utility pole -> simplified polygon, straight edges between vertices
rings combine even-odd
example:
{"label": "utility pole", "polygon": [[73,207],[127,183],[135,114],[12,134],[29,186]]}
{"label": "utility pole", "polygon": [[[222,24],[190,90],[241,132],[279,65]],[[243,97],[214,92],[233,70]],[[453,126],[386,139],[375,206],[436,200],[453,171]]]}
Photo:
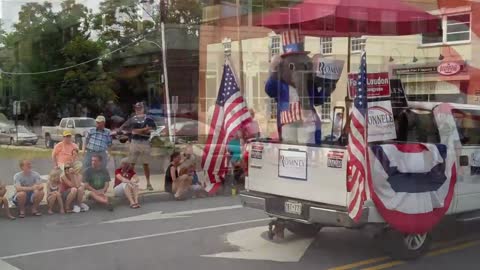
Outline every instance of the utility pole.
{"label": "utility pole", "polygon": [[[159,73],[159,90],[163,80],[164,82],[165,103],[167,108],[167,123],[169,134],[169,138],[170,142],[174,143],[173,139],[171,120],[171,104],[170,99],[168,79],[167,58],[167,54],[165,36],[165,21],[167,17],[167,3],[163,0],[159,0],[159,21],[155,20],[154,16],[147,12],[155,21],[156,30],[159,31],[161,39],[161,47],[156,42],[148,41],[154,44],[162,50],[162,57],[163,75]],[[153,4],[155,0],[140,0],[140,4],[148,3]]]}
{"label": "utility pole", "polygon": [[173,132],[173,128],[171,118],[171,106],[169,88],[168,72],[167,63],[167,55],[165,31],[165,22],[167,15],[167,5],[165,0],[160,0],[159,9],[160,24],[160,28],[162,51],[163,70],[163,74],[165,93],[165,99],[167,110],[167,122],[170,142],[174,143]]}

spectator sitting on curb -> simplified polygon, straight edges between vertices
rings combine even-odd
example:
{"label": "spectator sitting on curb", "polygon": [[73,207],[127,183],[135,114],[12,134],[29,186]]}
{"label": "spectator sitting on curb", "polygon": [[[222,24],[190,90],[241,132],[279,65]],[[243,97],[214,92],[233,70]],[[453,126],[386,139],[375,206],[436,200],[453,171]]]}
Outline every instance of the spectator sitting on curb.
{"label": "spectator sitting on curb", "polygon": [[121,159],[121,166],[115,170],[114,193],[116,197],[126,197],[128,200],[132,209],[141,208],[138,202],[139,188],[138,184],[139,180],[133,167],[132,167],[128,158]]}
{"label": "spectator sitting on curb", "polygon": [[6,196],[6,187],[1,181],[0,184],[0,210],[3,206],[5,213],[6,217],[11,220],[15,220],[16,218],[10,213],[8,200]]}
{"label": "spectator sitting on curb", "polygon": [[165,176],[165,192],[172,193],[173,195],[173,184],[177,179],[179,177],[178,170],[178,166],[180,165],[181,161],[181,156],[179,152],[175,152],[171,154],[170,159],[171,162],[166,171]]}
{"label": "spectator sitting on curb", "polygon": [[193,165],[196,170],[197,163],[197,159],[194,153],[193,154],[193,149],[192,145],[188,144],[184,149],[181,159],[181,163],[178,168],[180,169],[185,168],[189,168]]}
{"label": "spectator sitting on curb", "polygon": [[87,168],[84,172],[83,180],[88,191],[87,197],[94,200],[96,202],[106,206],[109,211],[114,211],[113,206],[110,202],[106,194],[111,180],[108,172],[106,168],[102,167],[102,156],[98,155],[93,155],[91,162],[91,167]]}
{"label": "spectator sitting on curb", "polygon": [[63,133],[63,140],[57,144],[55,146],[52,152],[52,157],[54,168],[61,168],[65,164],[70,164],[74,162],[77,157],[78,150],[78,146],[72,142],[72,132],[66,129]]}
{"label": "spectator sitting on curb", "polygon": [[89,206],[82,202],[84,197],[85,191],[85,185],[80,182],[79,176],[74,169],[73,165],[68,164],[64,166],[64,172],[61,178],[61,183],[60,190],[62,194],[62,197],[65,202],[65,211],[68,213],[74,213],[85,212],[89,210]]}
{"label": "spectator sitting on curb", "polygon": [[55,169],[54,169],[50,172],[47,187],[47,198],[48,210],[48,214],[52,215],[54,213],[52,208],[56,206],[54,205],[58,205],[59,211],[61,214],[65,214],[63,202],[62,195],[60,191],[61,179],[62,170],[57,168]]}
{"label": "spectator sitting on curb", "polygon": [[173,182],[173,189],[172,189],[175,195],[174,196],[176,200],[181,200],[186,199],[186,196],[192,185],[193,181],[193,173],[189,172],[189,168],[181,168],[179,173],[179,177],[174,181]]}
{"label": "spectator sitting on curb", "polygon": [[33,216],[40,216],[42,215],[38,210],[39,205],[45,195],[43,186],[40,174],[32,170],[32,166],[30,160],[21,160],[19,164],[21,171],[14,175],[14,180],[16,192],[13,198],[13,202],[19,209],[19,213],[18,218],[25,218],[25,205],[32,205],[31,212]]}

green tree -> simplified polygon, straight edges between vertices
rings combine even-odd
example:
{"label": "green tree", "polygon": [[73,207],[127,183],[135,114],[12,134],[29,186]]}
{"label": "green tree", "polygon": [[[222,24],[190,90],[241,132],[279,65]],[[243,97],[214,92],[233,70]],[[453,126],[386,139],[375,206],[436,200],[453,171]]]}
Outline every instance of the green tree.
{"label": "green tree", "polygon": [[142,17],[138,15],[140,10],[139,0],[105,0],[100,3],[99,12],[94,16],[93,23],[93,29],[99,32],[99,40],[104,43],[110,46],[122,46],[130,43],[144,33],[144,31],[153,28],[153,22],[146,20],[144,21]]}
{"label": "green tree", "polygon": [[103,52],[103,49],[98,42],[88,40],[78,36],[66,46],[63,53],[66,60],[66,64],[70,66],[78,65],[76,67],[69,70],[65,73],[64,79],[61,87],[57,93],[57,102],[63,103],[67,103],[73,98],[78,101],[83,107],[87,107],[90,111],[97,112],[101,111],[104,104],[109,100],[115,99],[116,95],[112,89],[113,79],[104,71],[100,61],[95,61],[87,62],[93,59],[100,58]]}
{"label": "green tree", "polygon": [[111,90],[109,90],[110,80],[105,74],[100,66],[94,61],[84,65],[78,65],[86,61],[99,57],[103,51],[101,43],[90,40],[92,14],[85,6],[78,4],[73,0],[65,0],[61,5],[61,11],[54,12],[50,3],[28,3],[24,5],[19,13],[19,20],[14,26],[14,31],[6,36],[6,45],[9,49],[14,50],[14,66],[9,71],[22,74],[12,76],[14,91],[21,96],[28,97],[33,108],[38,114],[42,111],[49,113],[51,118],[68,106],[73,106],[72,102],[78,103],[83,101],[84,105],[92,109],[99,108],[98,102],[93,105],[91,101],[97,99],[101,101],[115,97]]}

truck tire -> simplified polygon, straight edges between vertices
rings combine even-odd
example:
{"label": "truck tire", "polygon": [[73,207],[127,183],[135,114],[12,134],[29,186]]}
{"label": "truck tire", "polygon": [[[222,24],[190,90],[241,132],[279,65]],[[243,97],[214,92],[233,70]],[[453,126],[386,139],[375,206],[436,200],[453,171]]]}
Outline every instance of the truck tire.
{"label": "truck tire", "polygon": [[432,241],[430,233],[420,234],[404,234],[395,230],[388,228],[382,236],[383,240],[384,250],[386,250],[393,259],[402,260],[413,260],[418,258],[422,256],[427,253],[431,245]]}
{"label": "truck tire", "polygon": [[83,149],[83,141],[81,136],[80,135],[76,135],[75,138],[75,142],[77,145],[79,149]]}
{"label": "truck tire", "polygon": [[292,221],[287,221],[285,224],[286,229],[293,233],[293,234],[304,237],[313,237],[317,235],[318,233],[322,228],[322,226],[318,224],[306,224],[298,222]]}
{"label": "truck tire", "polygon": [[48,134],[45,134],[44,139],[45,137],[45,146],[48,150],[48,148],[53,148],[54,144],[54,143],[51,138],[50,134],[46,133]]}

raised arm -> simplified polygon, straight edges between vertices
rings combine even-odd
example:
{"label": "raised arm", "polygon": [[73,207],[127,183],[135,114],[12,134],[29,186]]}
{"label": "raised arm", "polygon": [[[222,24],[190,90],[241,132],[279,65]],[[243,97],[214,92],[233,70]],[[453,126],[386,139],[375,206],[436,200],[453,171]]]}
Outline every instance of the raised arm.
{"label": "raised arm", "polygon": [[61,181],[70,188],[76,187],[76,185],[69,179],[64,175],[61,177]]}

